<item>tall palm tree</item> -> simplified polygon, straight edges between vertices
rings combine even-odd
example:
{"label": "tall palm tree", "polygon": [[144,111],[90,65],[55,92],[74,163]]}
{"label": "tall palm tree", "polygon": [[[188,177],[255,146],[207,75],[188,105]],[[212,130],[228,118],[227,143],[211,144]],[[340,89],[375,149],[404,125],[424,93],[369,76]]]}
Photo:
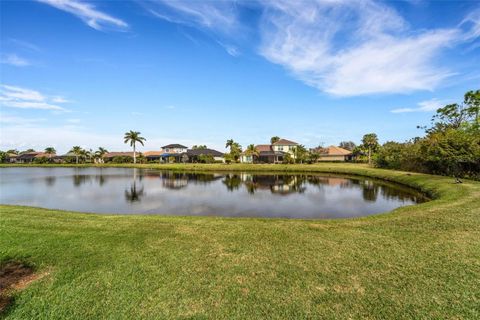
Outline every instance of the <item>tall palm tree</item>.
{"label": "tall palm tree", "polygon": [[51,160],[52,155],[56,153],[56,152],[55,148],[51,147],[47,147],[46,149],[45,147],[45,153],[49,155],[49,159]]}
{"label": "tall palm tree", "polygon": [[79,158],[82,154],[83,150],[80,146],[74,146],[69,152],[69,153],[73,153],[75,155],[76,159],[76,164],[80,163],[79,162]]}
{"label": "tall palm tree", "polygon": [[137,142],[141,144],[143,147],[145,139],[146,138],[140,136],[141,133],[139,132],[134,131],[130,130],[130,131],[125,133],[124,139],[124,143],[130,143],[130,144],[133,148],[133,155],[134,163],[136,163],[136,144]]}

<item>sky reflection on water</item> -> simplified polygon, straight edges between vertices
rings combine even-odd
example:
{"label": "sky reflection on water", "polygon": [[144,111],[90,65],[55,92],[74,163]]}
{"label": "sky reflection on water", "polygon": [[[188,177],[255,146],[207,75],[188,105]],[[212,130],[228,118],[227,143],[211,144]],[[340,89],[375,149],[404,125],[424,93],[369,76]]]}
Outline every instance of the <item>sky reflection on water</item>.
{"label": "sky reflection on water", "polygon": [[381,181],[365,178],[318,174],[297,174],[207,173],[193,173],[125,168],[0,168],[0,203],[32,206],[85,212],[131,214],[206,215],[246,217],[323,218],[342,218],[364,216],[389,211],[398,207],[422,202],[426,200],[421,194],[411,189]]}

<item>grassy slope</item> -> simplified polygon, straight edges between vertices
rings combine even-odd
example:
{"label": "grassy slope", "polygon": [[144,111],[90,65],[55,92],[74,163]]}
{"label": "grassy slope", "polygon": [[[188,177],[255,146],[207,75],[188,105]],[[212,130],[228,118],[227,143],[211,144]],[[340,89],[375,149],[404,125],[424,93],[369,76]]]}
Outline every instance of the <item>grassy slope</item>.
{"label": "grassy slope", "polygon": [[[399,319],[440,318],[480,318],[480,183],[467,181],[458,186],[450,178],[372,169],[359,165],[323,164],[312,166],[274,166],[282,170],[345,172],[381,177],[418,187],[436,196],[437,200],[420,205],[397,209],[393,213],[357,219],[324,221],[300,220],[141,216],[101,216],[13,206],[0,206],[0,260],[19,259],[33,263],[40,270],[50,270],[50,275],[17,295],[15,305],[6,316],[11,319],[56,318],[86,319],[91,318],[293,318],[395,318]],[[267,170],[272,166],[231,166],[214,165],[195,167],[201,171],[221,168]]]}

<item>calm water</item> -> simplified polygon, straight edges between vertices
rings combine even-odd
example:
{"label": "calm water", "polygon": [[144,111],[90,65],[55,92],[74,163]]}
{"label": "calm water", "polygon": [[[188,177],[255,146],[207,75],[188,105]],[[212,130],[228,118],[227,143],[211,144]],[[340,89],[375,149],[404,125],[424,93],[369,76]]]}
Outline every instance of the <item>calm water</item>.
{"label": "calm water", "polygon": [[381,181],[363,178],[313,174],[301,175],[234,173],[182,173],[167,171],[134,169],[130,168],[0,168],[0,203],[32,206],[85,212],[131,214],[215,215],[222,216],[249,217],[322,218],[342,218],[369,215],[389,211],[398,207],[426,201],[422,195],[411,189]]}

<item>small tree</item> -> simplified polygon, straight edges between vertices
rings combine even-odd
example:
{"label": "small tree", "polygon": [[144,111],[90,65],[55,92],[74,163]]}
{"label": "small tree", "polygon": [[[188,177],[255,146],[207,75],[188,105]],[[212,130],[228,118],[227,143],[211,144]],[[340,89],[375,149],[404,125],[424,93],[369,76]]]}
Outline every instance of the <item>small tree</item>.
{"label": "small tree", "polygon": [[54,147],[49,147],[45,148],[45,153],[49,155],[48,156],[49,161],[51,161],[51,159],[52,155],[56,153],[56,151]]}
{"label": "small tree", "polygon": [[254,158],[255,156],[258,157],[259,153],[259,152],[255,146],[254,144],[249,144],[251,145],[248,145],[246,150],[245,153],[247,156],[251,156],[252,158],[252,163],[254,162]]}
{"label": "small tree", "polygon": [[272,138],[271,136],[270,143],[273,144],[274,144],[274,143],[279,141],[280,139],[281,138],[277,136],[273,136]]}
{"label": "small tree", "polygon": [[352,141],[342,141],[341,143],[340,141],[339,147],[350,151],[353,151],[356,146],[356,144]]}
{"label": "small tree", "polygon": [[79,158],[82,154],[83,150],[80,146],[75,146],[68,152],[74,154],[76,160],[76,164],[80,163],[79,162]]}
{"label": "small tree", "polygon": [[372,151],[374,151],[378,146],[378,139],[376,134],[375,133],[371,133],[369,134],[365,134],[362,139],[362,143],[366,150],[367,148],[368,152],[368,163],[371,164],[371,159]]}

